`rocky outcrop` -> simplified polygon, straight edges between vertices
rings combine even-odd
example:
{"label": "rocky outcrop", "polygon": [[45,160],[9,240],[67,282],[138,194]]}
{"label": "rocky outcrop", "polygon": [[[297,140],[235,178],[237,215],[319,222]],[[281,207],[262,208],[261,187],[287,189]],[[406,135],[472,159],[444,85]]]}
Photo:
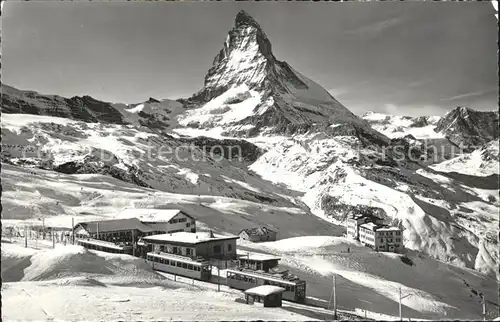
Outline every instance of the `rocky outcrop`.
{"label": "rocky outcrop", "polygon": [[120,112],[113,107],[110,103],[97,100],[89,96],[66,98],[55,95],[45,95],[32,91],[24,91],[2,84],[2,105],[1,109],[2,113],[32,114],[61,117],[88,122],[98,122],[120,124],[125,123]]}
{"label": "rocky outcrop", "polygon": [[466,107],[458,107],[445,115],[437,124],[435,130],[442,133],[452,142],[457,145],[463,145],[465,152],[469,152],[483,145],[488,142],[499,138],[499,114],[497,111],[487,112],[476,111]]}

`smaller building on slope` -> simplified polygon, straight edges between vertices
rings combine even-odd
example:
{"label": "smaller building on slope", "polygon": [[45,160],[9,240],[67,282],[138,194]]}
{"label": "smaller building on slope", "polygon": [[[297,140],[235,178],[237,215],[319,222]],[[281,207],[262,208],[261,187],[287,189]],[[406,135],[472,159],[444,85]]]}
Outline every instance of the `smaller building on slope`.
{"label": "smaller building on slope", "polygon": [[189,232],[196,233],[196,219],[182,210],[176,209],[163,209],[141,208],[127,208],[117,215],[117,218],[138,218],[143,223],[154,229],[157,234],[181,232]]}
{"label": "smaller building on slope", "polygon": [[258,226],[260,227],[255,227],[248,229],[243,229],[239,234],[240,238],[243,240],[247,240],[253,242],[272,241],[276,241],[277,237],[277,232],[267,227],[263,226]]}
{"label": "smaller building on slope", "polygon": [[403,247],[402,232],[400,228],[381,225],[378,225],[374,223],[369,222],[359,225],[359,241],[365,245],[370,247],[377,251],[381,251],[400,252]]}
{"label": "smaller building on slope", "polygon": [[346,221],[346,224],[347,236],[353,239],[360,240],[359,235],[359,226],[362,224],[366,223],[371,222],[378,225],[383,225],[383,219],[380,218],[372,215],[359,214],[356,214],[349,216]]}
{"label": "smaller building on slope", "polygon": [[282,296],[285,288],[277,286],[271,285],[261,285],[244,291],[245,295],[245,300],[247,304],[252,304],[255,302],[263,303],[264,307],[282,307]]}

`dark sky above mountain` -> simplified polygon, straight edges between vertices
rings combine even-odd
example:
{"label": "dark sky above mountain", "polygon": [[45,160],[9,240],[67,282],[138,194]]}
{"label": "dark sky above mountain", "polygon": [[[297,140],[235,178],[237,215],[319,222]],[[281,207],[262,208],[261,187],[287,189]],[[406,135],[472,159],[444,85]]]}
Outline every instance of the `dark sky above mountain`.
{"label": "dark sky above mountain", "polygon": [[369,3],[231,2],[205,3],[125,2],[117,3],[38,1],[34,2],[6,2],[2,15],[2,81],[17,88],[35,90],[42,93],[69,96],[86,94],[102,100],[131,103],[143,101],[149,98],[173,98],[186,97],[202,88],[204,76],[222,45],[238,11],[244,9],[256,19],[270,39],[276,57],[287,62],[298,71],[322,85],[349,109],[358,114],[369,110],[404,115],[440,115],[460,104],[481,110],[495,110],[497,105],[497,29],[493,6],[486,2],[458,3],[441,2],[391,3]]}

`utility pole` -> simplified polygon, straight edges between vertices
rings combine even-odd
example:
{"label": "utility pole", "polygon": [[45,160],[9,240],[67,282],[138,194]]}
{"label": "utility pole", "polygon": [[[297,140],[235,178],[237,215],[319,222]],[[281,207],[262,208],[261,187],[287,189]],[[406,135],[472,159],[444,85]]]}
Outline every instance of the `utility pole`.
{"label": "utility pole", "polygon": [[97,222],[97,229],[96,234],[97,232],[97,238],[95,238],[99,240],[99,222]]}
{"label": "utility pole", "polygon": [[132,232],[132,254],[135,258],[135,234],[133,229]]}
{"label": "utility pole", "polygon": [[54,230],[52,230],[51,233],[53,245],[53,248],[55,248],[55,241]]}
{"label": "utility pole", "polygon": [[402,306],[401,302],[402,300],[401,287],[399,287],[399,320],[402,321]]}
{"label": "utility pole", "polygon": [[25,224],[25,234],[24,232],[25,238],[25,248],[27,248],[27,236],[28,238],[27,231],[27,227]]}
{"label": "utility pole", "polygon": [[218,292],[220,292],[220,258],[218,261],[218,268],[217,266],[218,270]]}
{"label": "utility pole", "polygon": [[485,296],[483,295],[481,296],[482,300],[482,307],[483,321],[486,321],[486,305]]}
{"label": "utility pole", "polygon": [[74,223],[74,217],[72,217],[72,244],[74,245],[75,240],[74,235],[75,237],[74,230],[74,226],[75,228]]}
{"label": "utility pole", "polygon": [[402,299],[412,296],[414,294],[409,294],[402,296],[401,286],[400,288],[399,286],[399,317],[401,322],[402,320]]}
{"label": "utility pole", "polygon": [[333,318],[335,320],[337,320],[337,307],[336,290],[336,276],[334,273],[333,278],[333,299],[334,303]]}

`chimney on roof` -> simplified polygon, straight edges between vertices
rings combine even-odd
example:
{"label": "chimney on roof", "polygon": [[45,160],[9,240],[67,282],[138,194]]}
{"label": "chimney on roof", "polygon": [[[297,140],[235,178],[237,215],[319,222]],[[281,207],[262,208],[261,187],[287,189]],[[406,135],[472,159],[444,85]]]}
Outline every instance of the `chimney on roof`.
{"label": "chimney on roof", "polygon": [[215,237],[212,230],[210,230],[209,234],[210,238],[215,238]]}

